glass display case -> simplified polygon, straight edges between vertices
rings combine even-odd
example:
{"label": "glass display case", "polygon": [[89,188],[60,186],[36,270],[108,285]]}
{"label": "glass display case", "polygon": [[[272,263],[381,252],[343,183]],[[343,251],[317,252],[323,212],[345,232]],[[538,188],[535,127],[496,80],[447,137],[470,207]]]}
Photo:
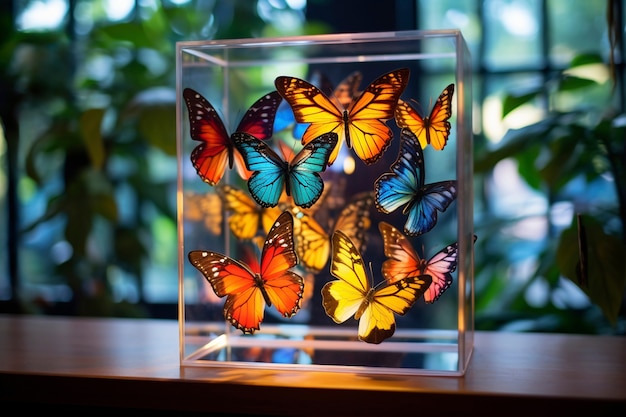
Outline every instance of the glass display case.
{"label": "glass display case", "polygon": [[182,42],[177,43],[177,112],[180,360],[182,366],[219,366],[407,375],[424,374],[463,376],[473,349],[473,232],[471,62],[463,36],[457,30],[344,34],[294,37]]}

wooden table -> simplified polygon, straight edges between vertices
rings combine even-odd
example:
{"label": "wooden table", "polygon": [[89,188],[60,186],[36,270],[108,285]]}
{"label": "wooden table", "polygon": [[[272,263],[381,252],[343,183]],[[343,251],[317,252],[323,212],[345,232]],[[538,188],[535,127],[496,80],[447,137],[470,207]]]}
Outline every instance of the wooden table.
{"label": "wooden table", "polygon": [[12,406],[24,412],[61,412],[78,415],[177,415],[354,416],[382,415],[387,416],[473,415],[486,416],[626,415],[626,341],[625,337],[477,332],[474,354],[465,377],[402,376],[394,377],[368,377],[345,373],[273,371],[254,369],[245,371],[226,368],[180,368],[179,363],[177,322],[168,320],[80,318],[0,315],[0,407]]}

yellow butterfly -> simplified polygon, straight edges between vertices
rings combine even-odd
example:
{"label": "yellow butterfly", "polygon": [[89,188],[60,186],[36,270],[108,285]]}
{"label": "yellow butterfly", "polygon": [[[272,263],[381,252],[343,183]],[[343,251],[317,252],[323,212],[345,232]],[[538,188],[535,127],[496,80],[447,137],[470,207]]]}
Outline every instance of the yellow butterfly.
{"label": "yellow butterfly", "polygon": [[274,223],[279,214],[283,211],[277,207],[267,208],[263,208],[256,203],[245,191],[226,184],[217,184],[216,190],[222,201],[224,209],[231,212],[228,218],[229,227],[235,237],[242,239],[252,239],[257,236],[261,228],[266,235]]}
{"label": "yellow butterfly", "polygon": [[213,193],[208,193],[202,194],[189,191],[184,192],[184,219],[196,222],[202,221],[206,229],[212,234],[218,236],[222,233],[222,205],[219,196]]}
{"label": "yellow butterfly", "polygon": [[447,143],[451,128],[449,121],[452,114],[452,99],[454,91],[454,84],[450,84],[442,92],[432,109],[429,116],[423,116],[409,104],[399,98],[395,113],[396,123],[401,128],[407,128],[413,132],[418,139],[423,150],[429,143],[435,150],[442,150]]}
{"label": "yellow butterfly", "polygon": [[333,233],[332,242],[331,274],[338,279],[325,284],[322,289],[323,306],[327,315],[337,323],[343,323],[352,316],[359,321],[358,332],[358,339],[368,343],[379,344],[394,334],[396,325],[394,314],[404,315],[408,311],[418,298],[422,296],[431,283],[432,279],[430,275],[423,275],[405,278],[393,283],[383,281],[373,287],[366,271],[365,265],[360,253],[350,239],[341,230]]}
{"label": "yellow butterfly", "polygon": [[409,69],[404,68],[384,74],[371,83],[360,95],[352,100],[347,108],[341,104],[342,97],[331,99],[320,89],[306,81],[295,77],[280,76],[275,79],[275,86],[280,95],[290,104],[297,123],[310,123],[302,137],[302,143],[307,144],[324,133],[335,132],[339,139],[328,161],[329,166],[335,161],[344,139],[348,148],[352,148],[359,158],[369,165],[375,163],[389,146],[393,135],[386,121],[393,118],[397,101],[407,85],[409,77]]}
{"label": "yellow butterfly", "polygon": [[[312,215],[302,210],[298,207],[293,207],[292,212],[294,219],[294,233],[296,237],[296,250],[301,264],[310,272],[318,273],[324,268],[328,261],[331,247],[330,236],[326,231],[315,219]],[[332,230],[340,230],[356,244],[358,250],[363,251],[365,242],[365,235],[371,224],[370,217],[370,208],[373,203],[374,196],[373,192],[364,192],[355,195],[339,214]]]}

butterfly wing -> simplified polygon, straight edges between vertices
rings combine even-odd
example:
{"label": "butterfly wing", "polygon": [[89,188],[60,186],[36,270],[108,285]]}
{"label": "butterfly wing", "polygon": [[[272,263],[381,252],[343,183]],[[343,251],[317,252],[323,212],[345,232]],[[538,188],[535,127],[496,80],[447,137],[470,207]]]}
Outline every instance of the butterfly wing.
{"label": "butterfly wing", "polygon": [[352,101],[360,95],[359,88],[362,78],[362,74],[358,71],[354,71],[341,81],[334,90],[332,88],[329,97],[336,102],[337,107],[340,108],[347,109],[350,105]]}
{"label": "butterfly wing", "polygon": [[184,88],[183,95],[188,111],[190,126],[190,134],[193,140],[202,142],[195,147],[191,154],[191,161],[198,174],[204,181],[213,186],[219,182],[223,176],[233,151],[233,147],[230,141],[229,136],[223,123],[213,106],[198,92],[190,88]]}
{"label": "butterfly wing", "polygon": [[370,302],[360,318],[359,325],[359,339],[369,343],[378,344],[390,337],[395,333],[395,320],[394,313],[400,315],[405,315],[413,305],[424,293],[431,284],[432,278],[428,275],[421,275],[406,278],[392,283],[383,282],[376,286]]}
{"label": "butterfly wing", "polygon": [[371,83],[352,103],[348,111],[348,117],[346,142],[348,147],[352,148],[359,158],[368,165],[375,163],[389,146],[394,134],[386,123],[387,120],[394,118],[394,112],[399,98],[406,87],[409,79],[409,69],[403,68],[383,75]]}
{"label": "butterfly wing", "polygon": [[407,102],[399,100],[395,112],[396,122],[400,128],[408,128],[416,135],[423,149],[429,144],[436,150],[442,150],[447,143],[451,128],[449,121],[452,114],[452,99],[454,91],[454,84],[450,84],[443,90],[432,109],[430,115],[424,118]]}
{"label": "butterfly wing", "polygon": [[184,192],[184,202],[185,206],[184,215],[185,220],[197,222],[204,222],[206,230],[217,236],[222,234],[222,206],[220,198],[217,194],[212,193],[200,194],[189,191]]}
{"label": "butterfly wing", "polygon": [[210,284],[218,297],[227,297],[224,306],[224,317],[235,327],[246,333],[253,333],[258,329],[264,315],[265,301],[262,293],[257,285],[254,272],[246,265],[232,258],[215,252],[197,250],[189,252],[188,257],[191,263],[200,271]]}
{"label": "butterfly wing", "polygon": [[403,213],[407,215],[407,221],[404,229],[405,233],[412,236],[426,233],[436,225],[438,215],[437,211],[443,212],[455,200],[457,192],[456,181],[453,180],[424,185],[425,174],[423,152],[416,135],[407,129],[403,129],[401,133],[401,140],[400,151],[397,159],[390,168],[390,172],[382,174],[375,182],[376,206],[379,211],[389,214],[404,205]]}
{"label": "butterfly wing", "polygon": [[263,287],[270,302],[283,317],[291,317],[300,309],[304,288],[304,280],[301,276],[290,270],[298,263],[294,242],[293,219],[291,214],[286,210],[278,217],[267,236],[262,253],[260,268],[260,272],[263,282]]}
{"label": "butterfly wing", "polygon": [[331,274],[339,279],[326,283],[322,289],[323,305],[327,314],[337,323],[343,323],[352,316],[359,321],[358,338],[368,343],[378,344],[393,335],[395,331],[395,320],[394,313],[404,315],[423,293],[431,282],[431,278],[426,275],[404,279],[392,284],[382,283],[371,289],[362,257],[350,239],[340,231],[333,233],[332,249]]}
{"label": "butterfly wing", "polygon": [[[430,258],[426,265],[424,273],[431,275],[434,281],[424,295],[424,299],[426,303],[432,303],[438,300],[441,295],[449,288],[453,281],[452,273],[456,271],[458,260],[458,241],[447,246]],[[474,234],[473,239],[474,243],[478,238]]]}
{"label": "butterfly wing", "polygon": [[289,164],[287,190],[287,194],[292,196],[295,204],[300,207],[307,208],[311,207],[319,198],[322,194],[324,189],[324,184],[323,180],[319,174],[324,171],[328,165],[328,161],[332,151],[336,147],[338,138],[335,133],[330,132],[320,136],[305,145],[294,157]]}
{"label": "butterfly wing", "polygon": [[345,234],[340,231],[335,231],[332,236],[331,274],[338,279],[325,284],[322,289],[323,305],[327,315],[337,323],[342,323],[359,312],[363,304],[367,302],[367,297],[371,287],[368,278],[363,260],[358,250]]}
{"label": "butterfly wing", "polygon": [[316,138],[326,133],[333,132],[338,135],[338,142],[337,149],[334,150],[328,162],[332,164],[336,158],[340,147],[345,137],[344,121],[343,117],[344,109],[339,109],[328,96],[317,87],[307,81],[294,77],[279,76],[275,80],[275,86],[277,90],[281,95],[290,105],[297,123],[308,123],[309,125],[302,135],[302,143],[305,145]]}
{"label": "butterfly wing", "polygon": [[260,140],[266,140],[272,137],[275,118],[279,107],[283,99],[277,91],[273,91],[258,99],[245,113],[235,132],[244,132],[249,134]]}
{"label": "butterfly wing", "polygon": [[252,196],[258,204],[265,208],[277,206],[285,186],[285,180],[288,170],[288,164],[284,161],[264,142],[247,133],[239,132],[235,132],[232,136],[235,145],[242,155],[244,159],[247,169],[253,172],[248,181],[248,188]]}
{"label": "butterfly wing", "polygon": [[[379,222],[379,230],[383,239],[384,252],[387,259],[383,262],[382,269],[382,274],[386,281],[392,283],[411,276],[416,276],[425,273],[426,263],[417,253],[407,238],[398,230],[390,224],[386,222]],[[436,281],[435,276],[432,281]]]}
{"label": "butterfly wing", "polygon": [[356,245],[358,252],[364,252],[366,243],[366,233],[369,229],[371,225],[370,210],[373,204],[374,198],[374,193],[370,191],[355,194],[340,213],[333,227],[333,230],[340,230]]}
{"label": "butterfly wing", "polygon": [[265,208],[259,207],[253,199],[244,191],[235,187],[228,185],[218,185],[217,192],[220,197],[225,209],[231,212],[228,218],[229,228],[236,237],[243,240],[252,239],[257,235],[261,227],[266,234],[281,211],[277,208]]}
{"label": "butterfly wing", "polygon": [[317,222],[313,216],[305,212],[298,207],[294,207],[291,209],[294,219],[294,233],[296,237],[296,251],[301,264],[309,271],[315,273],[319,273],[324,267],[329,259],[330,249],[330,237],[321,225]]}

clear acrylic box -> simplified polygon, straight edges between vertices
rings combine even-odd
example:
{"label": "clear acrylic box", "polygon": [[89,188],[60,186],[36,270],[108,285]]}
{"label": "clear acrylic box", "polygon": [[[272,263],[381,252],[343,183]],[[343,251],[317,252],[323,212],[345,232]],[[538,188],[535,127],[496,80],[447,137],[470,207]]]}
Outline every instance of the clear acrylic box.
{"label": "clear acrylic box", "polygon": [[[180,361],[182,366],[258,367],[283,370],[349,372],[371,374],[463,376],[473,350],[473,234],[471,61],[463,35],[456,30],[323,35],[299,37],[181,42],[177,44],[177,98],[179,286]],[[378,345],[357,340],[357,320],[351,318],[339,325],[325,313],[320,292],[324,283],[337,279],[330,274],[329,262],[317,273],[311,273],[297,266],[296,271],[306,279],[301,309],[292,318],[284,318],[272,307],[266,307],[260,329],[252,334],[244,334],[223,317],[224,298],[217,297],[207,280],[189,261],[188,253],[193,250],[215,251],[239,260],[244,256],[240,248],[246,244],[233,235],[227,221],[233,211],[225,209],[217,188],[201,180],[190,160],[190,155],[199,142],[191,138],[188,112],[183,96],[184,88],[193,88],[212,103],[230,135],[254,101],[275,89],[274,80],[279,76],[298,77],[318,86],[323,78],[335,86],[355,70],[362,73],[359,92],[380,75],[399,68],[410,68],[409,82],[400,97],[405,101],[418,100],[422,112],[428,114],[444,88],[452,82],[455,86],[452,103],[451,132],[445,149],[438,151],[429,146],[423,148],[426,183],[453,179],[457,181],[457,197],[445,212],[440,212],[436,226],[428,232],[409,240],[422,258],[428,259],[447,245],[458,241],[458,262],[452,285],[432,305],[419,298],[404,316],[395,315],[396,333]],[[400,130],[393,119],[386,122],[393,132],[392,144],[375,164],[366,165],[344,144],[337,161],[322,174],[328,191],[318,203],[330,218],[359,191],[373,191],[373,181],[393,165],[399,151]],[[384,259],[381,236],[377,224],[381,221],[388,221],[401,230],[404,220],[401,213],[384,214],[371,204],[363,259],[370,267],[375,284],[383,279],[380,266]],[[274,136],[296,135],[289,122],[289,106],[280,108],[274,127]],[[245,181],[232,169],[227,168],[221,182],[248,192]],[[317,221],[324,229],[335,219],[331,219]],[[352,174],[346,167],[353,166]]]}

